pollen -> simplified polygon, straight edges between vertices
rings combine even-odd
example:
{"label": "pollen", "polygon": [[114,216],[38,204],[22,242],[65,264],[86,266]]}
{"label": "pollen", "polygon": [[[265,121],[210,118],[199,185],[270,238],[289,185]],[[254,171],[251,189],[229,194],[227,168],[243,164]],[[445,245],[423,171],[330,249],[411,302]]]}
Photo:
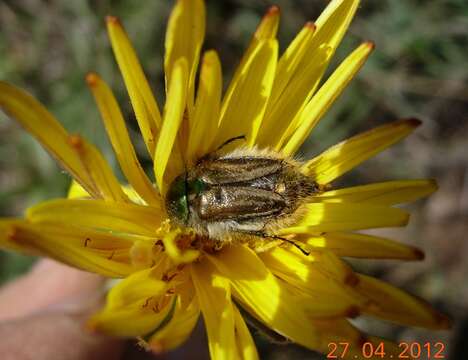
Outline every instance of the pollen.
{"label": "pollen", "polygon": [[133,265],[139,268],[145,268],[151,265],[154,259],[153,254],[153,243],[146,241],[136,241],[133,245],[130,250],[130,258]]}
{"label": "pollen", "polygon": [[281,194],[285,192],[286,188],[286,187],[285,183],[278,183],[275,187],[275,192]]}

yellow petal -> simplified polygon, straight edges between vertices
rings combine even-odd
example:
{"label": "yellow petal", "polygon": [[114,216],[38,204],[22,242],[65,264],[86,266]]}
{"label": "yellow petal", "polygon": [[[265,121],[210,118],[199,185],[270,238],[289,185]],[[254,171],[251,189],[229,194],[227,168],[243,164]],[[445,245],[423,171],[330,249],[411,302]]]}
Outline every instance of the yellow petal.
{"label": "yellow petal", "polygon": [[[307,103],[318,85],[332,57],[351,21],[359,4],[359,0],[335,0],[330,3],[315,23],[308,23],[293,41],[280,60],[270,106],[274,106],[278,103],[290,100],[290,96],[284,90],[286,86],[293,89],[306,85],[303,76],[303,70],[310,65],[311,59],[322,49],[326,49],[327,53],[310,78],[310,82],[307,93],[303,91],[298,99]],[[298,114],[292,113],[285,119],[281,120],[282,129],[279,135],[275,134],[268,136],[277,149],[281,149],[302,121],[300,109]],[[261,138],[261,141],[265,141],[267,136]],[[279,122],[274,120],[273,125]]]}
{"label": "yellow petal", "polygon": [[420,198],[427,196],[437,190],[437,183],[433,180],[403,180],[401,181],[391,181],[334,190],[327,191],[312,198],[311,201],[323,202],[346,203],[369,203],[379,205],[385,205],[389,206],[399,204],[412,202]]}
{"label": "yellow petal", "polygon": [[232,79],[229,85],[223,100],[222,109],[222,114],[225,111],[226,105],[229,102],[233,92],[239,81],[239,78],[245,74],[247,63],[251,60],[252,55],[257,49],[260,42],[275,39],[278,28],[280,15],[280,9],[276,6],[271,6],[263,18],[252,38],[240,62],[235,71]]}
{"label": "yellow petal", "polygon": [[179,295],[176,305],[175,310],[170,322],[157,331],[149,338],[148,343],[150,349],[157,354],[163,352],[172,350],[176,348],[186,341],[191,334],[199,318],[200,310],[197,299],[195,297],[188,305],[184,305]]}
{"label": "yellow petal", "polygon": [[67,198],[70,199],[90,199],[91,197],[90,195],[79,183],[74,180],[72,180],[72,182],[68,191]]}
{"label": "yellow petal", "polygon": [[[126,185],[122,185],[122,189],[124,192],[132,202],[136,204],[143,205],[147,204],[135,190],[132,186]],[[154,204],[149,205],[157,207],[161,205],[160,204],[152,203]]]}
{"label": "yellow petal", "polygon": [[189,163],[194,163],[204,155],[211,152],[216,135],[218,126],[222,86],[222,76],[220,60],[216,52],[212,50],[205,53],[202,63],[193,120],[190,130],[186,157]]}
{"label": "yellow petal", "polygon": [[116,203],[111,206],[106,202],[98,200],[53,200],[39,204],[28,209],[26,215],[29,220],[35,223],[68,223],[87,228],[102,229],[119,233],[124,233],[152,237],[156,237],[156,231],[161,223],[165,218],[160,209],[158,208],[133,204]]}
{"label": "yellow petal", "polygon": [[18,242],[16,238],[17,230],[16,231],[17,226],[25,225],[25,220],[14,218],[0,218],[0,247],[3,249],[9,250],[29,255],[42,256],[41,251],[26,243],[22,243]]}
{"label": "yellow petal", "polygon": [[[334,350],[333,352],[338,358],[347,360],[364,359],[362,347],[365,342],[372,342],[373,346],[373,349],[376,349],[379,343],[375,338],[368,338],[363,334],[346,319],[342,318],[336,319],[312,320],[312,324],[320,335],[320,345],[315,349],[325,354],[330,354]],[[375,355],[368,358],[373,359],[381,358]],[[399,356],[395,356],[396,360]]]}
{"label": "yellow petal", "polygon": [[319,46],[324,43],[326,43],[334,49],[337,48],[348,28],[351,21],[352,20],[359,5],[360,0],[332,0],[315,22],[317,29],[314,35],[314,44],[309,45],[309,52],[304,56],[307,60],[307,56],[311,53]]}
{"label": "yellow petal", "polygon": [[385,149],[410,134],[421,122],[415,119],[407,119],[381,126],[353,137],[338,144],[330,148],[318,156],[312,159],[305,164],[303,168],[304,172],[315,177],[315,180],[320,184],[325,184],[329,183],[359,164]]}
{"label": "yellow petal", "polygon": [[319,234],[323,232],[356,230],[383,227],[406,226],[409,217],[408,213],[400,209],[382,206],[364,204],[342,203],[311,203],[305,205],[306,215],[297,223],[292,227],[282,229],[278,231],[278,234],[292,234],[294,233]]}
{"label": "yellow petal", "polygon": [[150,156],[153,157],[156,143],[155,140],[162,123],[159,109],[145,75],[139,62],[137,56],[121,23],[116,17],[107,16],[107,28],[114,54],[123,77],[141,132]]}
{"label": "yellow petal", "polygon": [[86,78],[88,84],[92,92],[101,114],[105,126],[119,163],[124,174],[133,187],[148,204],[156,204],[161,201],[154,188],[151,182],[146,175],[137,157],[126,128],[125,121],[121,112],[118,104],[111,90],[105,82],[96,73],[89,73]]}
{"label": "yellow petal", "polygon": [[240,358],[246,360],[258,360],[259,358],[256,347],[249,330],[237,307],[233,304],[235,327],[235,332],[237,348],[238,348],[241,355]]}
{"label": "yellow petal", "polygon": [[[0,239],[5,239],[5,245],[13,244],[17,247],[24,249],[28,254],[47,256],[72,266],[109,277],[123,277],[134,271],[128,261],[128,252],[131,242],[122,238],[104,233],[86,231],[69,225],[67,226],[32,224],[25,221],[0,225]],[[119,257],[123,253],[124,259]]]}
{"label": "yellow petal", "polygon": [[314,348],[317,344],[317,334],[304,319],[317,313],[317,304],[310,303],[309,298],[303,294],[296,291],[274,276],[252,250],[243,246],[233,246],[223,251],[216,256],[208,256],[209,260],[216,266],[218,273],[231,280],[234,295],[245,309],[274,331],[304,346]]}
{"label": "yellow petal", "polygon": [[101,198],[102,195],[94,183],[81,158],[73,145],[67,132],[53,116],[41,104],[25,91],[4,82],[0,82],[0,109],[16,120],[42,144],[60,164],[69,173],[95,198]]}
{"label": "yellow petal", "polygon": [[[309,256],[302,259],[311,262],[311,266],[315,266],[320,267],[320,271],[330,277],[334,279],[338,282],[344,285],[354,286],[358,280],[357,276],[351,266],[344,261],[342,259],[331,252],[327,251],[320,253],[316,253],[315,256],[317,260],[317,264],[316,265],[314,259]],[[298,255],[303,256],[295,247],[290,247],[288,250]]]}
{"label": "yellow petal", "polygon": [[88,321],[88,325],[92,330],[102,332],[111,335],[125,337],[132,337],[144,335],[152,331],[163,323],[173,311],[176,299],[173,297],[166,302],[163,308],[159,308],[158,300],[163,297],[167,289],[167,283],[156,279],[151,276],[151,269],[147,269],[133,274],[128,277],[112,288],[108,295],[107,302],[105,308],[96,314]]}
{"label": "yellow petal", "polygon": [[[185,58],[180,58],[174,66],[166,101],[163,124],[156,148],[155,163],[154,161],[156,180],[161,194],[165,194],[165,189],[164,176],[172,153],[176,143],[177,133],[181,124],[186,104],[187,89],[188,73],[187,62]],[[169,174],[172,176],[176,176],[183,171],[183,163],[175,164],[176,157],[172,156],[170,167],[175,174]]]}
{"label": "yellow petal", "polygon": [[120,337],[135,337],[144,335],[152,331],[170,318],[174,307],[175,299],[172,299],[172,303],[167,305],[160,311],[145,305],[145,300],[141,301],[140,303],[117,310],[108,311],[104,310],[94,315],[88,322],[88,327],[93,331]]}
{"label": "yellow petal", "polygon": [[235,322],[233,306],[231,298],[231,288],[228,279],[218,275],[214,271],[213,266],[205,261],[192,264],[191,271],[193,281],[204,320],[208,336],[208,342],[210,353],[212,359],[240,359],[237,349],[235,334]]}
{"label": "yellow petal", "polygon": [[[316,28],[315,24],[308,22],[293,40],[285,51],[281,56],[278,62],[274,84],[268,106],[274,105],[283,93],[291,78],[296,72],[297,68],[313,38]],[[313,57],[315,57],[314,53]]]}
{"label": "yellow petal", "polygon": [[284,88],[279,99],[274,104],[270,98],[264,122],[262,125],[257,143],[261,146],[273,146],[280,151],[282,143],[279,140],[286,136],[286,131],[291,127],[294,120],[302,110],[307,103],[319,84],[320,76],[323,71],[323,64],[327,61],[330,52],[328,46],[323,46],[316,51],[311,59],[291,81]]}
{"label": "yellow petal", "polygon": [[110,166],[99,151],[92,145],[88,143],[76,134],[69,137],[69,142],[76,152],[86,171],[91,182],[97,190],[99,194],[99,198],[101,198],[118,202],[128,202],[129,200],[123,191],[118,181],[114,175]]}
{"label": "yellow petal", "polygon": [[255,142],[257,134],[263,119],[268,99],[273,83],[277,59],[278,45],[277,40],[260,41],[245,64],[239,76],[236,81],[232,86],[232,92],[226,95],[222,108],[216,145],[220,145],[231,138],[243,135],[247,137],[247,142],[251,147]]}
{"label": "yellow petal", "polygon": [[450,326],[450,320],[445,316],[437,312],[427,303],[410,295],[403,291],[377,279],[364,275],[359,275],[360,280],[356,288],[360,292],[376,303],[377,307],[372,310],[367,311],[366,313],[377,317],[408,326],[416,326],[434,329],[448,329]]}
{"label": "yellow petal", "polygon": [[[281,141],[280,146],[284,145],[283,152],[290,155],[295,153],[305,140],[315,126],[352,79],[365,62],[374,47],[372,43],[364,43],[346,58],[322,86],[302,110],[293,124],[293,128],[290,128]],[[285,141],[289,135],[289,139]]]}
{"label": "yellow petal", "polygon": [[272,39],[275,38],[278,29],[280,17],[280,8],[274,5],[267,10],[255,32],[253,37],[252,42],[268,39]]}
{"label": "yellow petal", "polygon": [[[296,72],[300,73],[301,70],[313,55],[321,46],[325,45],[329,47],[331,51],[327,63],[324,64],[323,70],[325,70],[329,60],[330,60],[341,41],[349,26],[349,25],[355,14],[359,4],[360,0],[332,0],[316,21],[315,26],[316,28],[311,41],[307,41],[304,37],[305,48],[300,53],[300,61],[297,67]],[[316,80],[320,82],[320,78]]]}
{"label": "yellow petal", "polygon": [[[91,199],[90,194],[78,183],[74,180],[72,180],[67,196],[68,199]],[[122,190],[131,201],[132,202],[141,205],[147,204],[132,187],[127,185],[121,185]]]}
{"label": "yellow petal", "polygon": [[195,77],[198,65],[200,52],[205,33],[205,6],[203,0],[177,0],[176,4],[172,11],[167,28],[165,43],[166,52],[164,61],[167,87],[170,85],[176,62],[181,58],[185,58],[188,64],[188,81],[187,104],[190,113],[193,106],[194,89]]}
{"label": "yellow petal", "polygon": [[[65,169],[79,179],[80,183],[86,184],[89,180],[75,151],[69,144],[67,132],[46,108],[30,95],[24,91],[14,86],[0,81],[0,107],[5,113],[15,119],[41,143],[60,163]],[[91,186],[93,192],[96,190]]]}
{"label": "yellow petal", "polygon": [[354,233],[326,233],[321,236],[303,237],[298,238],[307,244],[319,249],[329,250],[340,256],[363,258],[387,259],[420,260],[424,258],[424,253],[419,249],[408,245],[402,244],[392,240],[370,235]]}
{"label": "yellow petal", "polygon": [[126,278],[111,288],[106,300],[106,310],[116,310],[123,309],[136,303],[144,301],[151,297],[157,297],[162,295],[168,288],[167,282],[160,280],[153,276],[153,270],[151,268],[136,272]]}
{"label": "yellow petal", "polygon": [[346,275],[331,273],[324,267],[324,261],[319,254],[316,260],[312,254],[306,257],[278,247],[276,249],[259,254],[260,257],[265,264],[274,274],[288,283],[296,287],[309,296],[313,298],[313,301],[321,302],[329,306],[330,311],[330,315],[338,315],[345,316],[351,312],[357,306],[364,306],[366,299],[358,294],[352,289],[351,284],[347,284],[349,277]]}
{"label": "yellow petal", "polygon": [[171,231],[165,234],[162,240],[164,245],[165,250],[167,254],[172,260],[176,264],[186,263],[190,263],[194,261],[200,254],[199,250],[189,249],[182,252],[176,244],[177,237],[180,233],[180,229],[176,229],[178,230]]}

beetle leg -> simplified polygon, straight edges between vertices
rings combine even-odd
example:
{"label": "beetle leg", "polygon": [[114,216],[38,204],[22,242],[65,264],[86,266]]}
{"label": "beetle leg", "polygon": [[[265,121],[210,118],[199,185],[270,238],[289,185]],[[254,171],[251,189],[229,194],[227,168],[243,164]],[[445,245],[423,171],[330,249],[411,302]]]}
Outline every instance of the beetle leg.
{"label": "beetle leg", "polygon": [[303,254],[306,256],[310,255],[310,252],[304,250],[301,246],[297,244],[297,242],[291,240],[280,236],[275,235],[271,235],[261,231],[237,231],[239,232],[263,238],[268,238],[281,240],[290,244],[297,248]]}
{"label": "beetle leg", "polygon": [[305,255],[306,256],[310,255],[310,252],[309,252],[304,249],[294,241],[291,240],[283,237],[272,235],[267,236],[267,237],[281,240],[290,244],[297,248],[297,249],[301,251],[301,253]]}

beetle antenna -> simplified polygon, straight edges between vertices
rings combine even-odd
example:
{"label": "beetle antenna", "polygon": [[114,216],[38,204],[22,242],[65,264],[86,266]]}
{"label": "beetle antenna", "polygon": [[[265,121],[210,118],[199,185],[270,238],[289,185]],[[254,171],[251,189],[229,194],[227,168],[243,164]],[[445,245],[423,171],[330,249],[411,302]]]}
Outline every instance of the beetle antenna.
{"label": "beetle antenna", "polygon": [[297,242],[291,240],[286,238],[275,235],[269,235],[262,232],[254,232],[253,235],[256,235],[265,238],[269,238],[281,240],[290,244],[297,248],[300,252],[306,256],[310,255],[310,252],[307,251],[297,244]]}
{"label": "beetle antenna", "polygon": [[185,201],[187,209],[187,215],[185,221],[186,226],[188,224],[188,220],[190,217],[190,209],[188,195],[188,174],[186,165],[184,162],[184,189]]}
{"label": "beetle antenna", "polygon": [[221,149],[231,143],[237,140],[246,140],[246,136],[245,135],[241,135],[239,136],[233,137],[227,140],[219,146],[216,150],[217,151]]}
{"label": "beetle antenna", "polygon": [[297,249],[301,251],[301,253],[305,255],[305,256],[309,256],[310,254],[310,252],[309,252],[304,249],[299,245],[298,246],[297,242],[293,241],[292,240],[280,237],[275,237],[277,236],[273,237],[276,238],[288,243],[292,245],[297,248]]}

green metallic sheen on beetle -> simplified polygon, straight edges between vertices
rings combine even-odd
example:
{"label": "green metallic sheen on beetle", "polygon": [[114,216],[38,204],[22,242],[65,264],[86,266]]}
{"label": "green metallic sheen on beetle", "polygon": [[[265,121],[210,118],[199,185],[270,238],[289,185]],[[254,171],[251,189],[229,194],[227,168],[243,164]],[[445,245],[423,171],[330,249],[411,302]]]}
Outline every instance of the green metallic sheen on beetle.
{"label": "green metallic sheen on beetle", "polygon": [[318,187],[313,178],[300,172],[300,164],[292,159],[286,159],[279,154],[268,150],[254,149],[238,149],[223,155],[212,153],[202,158],[191,168],[173,180],[166,195],[166,208],[171,219],[180,226],[191,228],[198,234],[222,242],[247,236],[268,237],[281,227],[293,224],[297,219],[300,206],[311,196],[318,192]]}

